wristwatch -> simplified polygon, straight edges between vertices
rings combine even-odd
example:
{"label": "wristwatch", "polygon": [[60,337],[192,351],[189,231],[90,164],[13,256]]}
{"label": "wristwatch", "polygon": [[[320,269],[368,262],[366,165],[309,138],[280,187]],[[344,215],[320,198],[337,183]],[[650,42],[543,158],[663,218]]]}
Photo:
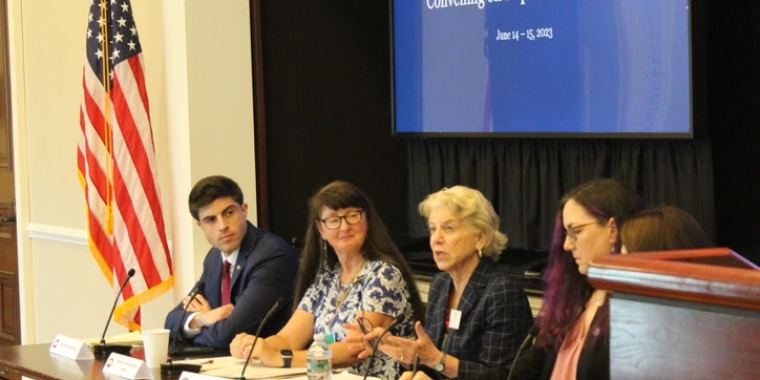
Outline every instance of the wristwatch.
{"label": "wristwatch", "polygon": [[290,368],[293,356],[293,354],[292,350],[286,349],[282,349],[284,350],[280,350],[280,356],[283,360],[283,368]]}
{"label": "wristwatch", "polygon": [[440,360],[435,365],[434,369],[439,372],[443,372],[445,363],[446,353],[443,353],[443,354]]}

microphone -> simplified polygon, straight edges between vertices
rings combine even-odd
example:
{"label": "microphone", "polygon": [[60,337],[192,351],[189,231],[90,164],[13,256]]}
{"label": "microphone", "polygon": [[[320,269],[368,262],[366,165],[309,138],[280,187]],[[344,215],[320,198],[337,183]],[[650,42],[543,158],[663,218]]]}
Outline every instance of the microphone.
{"label": "microphone", "polygon": [[255,335],[253,343],[250,349],[240,375],[240,380],[246,380],[245,372],[252,355],[255,345],[265,324],[268,320],[285,302],[285,297],[280,297],[270,309],[265,316],[261,321]]}
{"label": "microphone", "polygon": [[185,305],[176,330],[172,336],[168,351],[167,363],[161,364],[161,374],[167,376],[175,376],[184,371],[199,373],[202,366],[195,364],[172,364],[172,355],[175,344],[182,328],[184,319],[187,313],[187,309],[199,293],[203,292],[205,289],[205,282],[201,279],[199,279],[189,293],[190,298],[187,304]]}
{"label": "microphone", "polygon": [[117,294],[112,307],[99,344],[95,345],[93,349],[95,358],[101,360],[103,360],[109,356],[113,351],[127,356],[132,347],[131,345],[106,345],[105,336],[119,299],[124,289],[129,281],[135,274],[135,269],[129,269],[127,276],[122,283],[118,293]]}
{"label": "microphone", "polygon": [[508,373],[507,380],[511,380],[513,375],[514,367],[520,356],[523,351],[530,346],[532,346],[533,339],[536,337],[539,331],[539,326],[537,325],[532,326],[523,342],[521,344],[513,360]]}
{"label": "microphone", "polygon": [[375,342],[369,342],[373,349],[368,363],[368,364],[364,370],[363,380],[366,380],[376,355],[380,342],[384,335],[388,333],[394,326],[402,321],[405,315],[404,314],[400,314],[388,325],[378,337]]}

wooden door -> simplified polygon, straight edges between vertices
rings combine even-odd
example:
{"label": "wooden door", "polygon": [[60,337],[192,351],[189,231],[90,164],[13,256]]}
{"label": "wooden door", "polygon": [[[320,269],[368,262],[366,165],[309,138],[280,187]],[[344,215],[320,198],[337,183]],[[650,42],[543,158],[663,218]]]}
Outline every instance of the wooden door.
{"label": "wooden door", "polygon": [[0,345],[7,345],[20,344],[20,319],[18,275],[17,230],[15,220],[15,199],[13,161],[13,149],[11,127],[11,116],[9,83],[10,79],[8,68],[6,0],[0,0]]}

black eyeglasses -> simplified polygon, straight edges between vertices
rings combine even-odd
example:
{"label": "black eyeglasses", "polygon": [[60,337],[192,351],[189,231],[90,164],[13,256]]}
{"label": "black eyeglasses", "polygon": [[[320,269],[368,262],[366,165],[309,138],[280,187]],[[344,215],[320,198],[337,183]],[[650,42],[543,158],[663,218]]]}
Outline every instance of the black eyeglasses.
{"label": "black eyeglasses", "polygon": [[360,209],[356,209],[358,210],[348,212],[344,215],[340,216],[332,216],[319,220],[324,224],[327,229],[335,230],[341,226],[342,220],[345,220],[347,224],[352,225],[359,223],[362,219],[362,215],[364,210]]}

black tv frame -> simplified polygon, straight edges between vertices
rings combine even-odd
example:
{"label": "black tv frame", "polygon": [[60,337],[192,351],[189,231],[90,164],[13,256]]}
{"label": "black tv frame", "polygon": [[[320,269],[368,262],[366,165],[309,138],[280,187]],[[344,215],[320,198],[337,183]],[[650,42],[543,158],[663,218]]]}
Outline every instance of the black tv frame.
{"label": "black tv frame", "polygon": [[544,132],[398,132],[396,128],[395,77],[394,24],[394,17],[393,4],[397,1],[410,1],[408,0],[388,0],[389,18],[390,81],[391,136],[402,138],[531,138],[544,139],[559,138],[582,139],[678,139],[709,138],[708,90],[707,65],[707,31],[706,0],[689,0],[690,16],[689,32],[690,36],[690,44],[689,49],[691,76],[690,80],[691,110],[691,125],[690,132],[678,133],[657,132],[653,133],[576,132],[570,133]]}

